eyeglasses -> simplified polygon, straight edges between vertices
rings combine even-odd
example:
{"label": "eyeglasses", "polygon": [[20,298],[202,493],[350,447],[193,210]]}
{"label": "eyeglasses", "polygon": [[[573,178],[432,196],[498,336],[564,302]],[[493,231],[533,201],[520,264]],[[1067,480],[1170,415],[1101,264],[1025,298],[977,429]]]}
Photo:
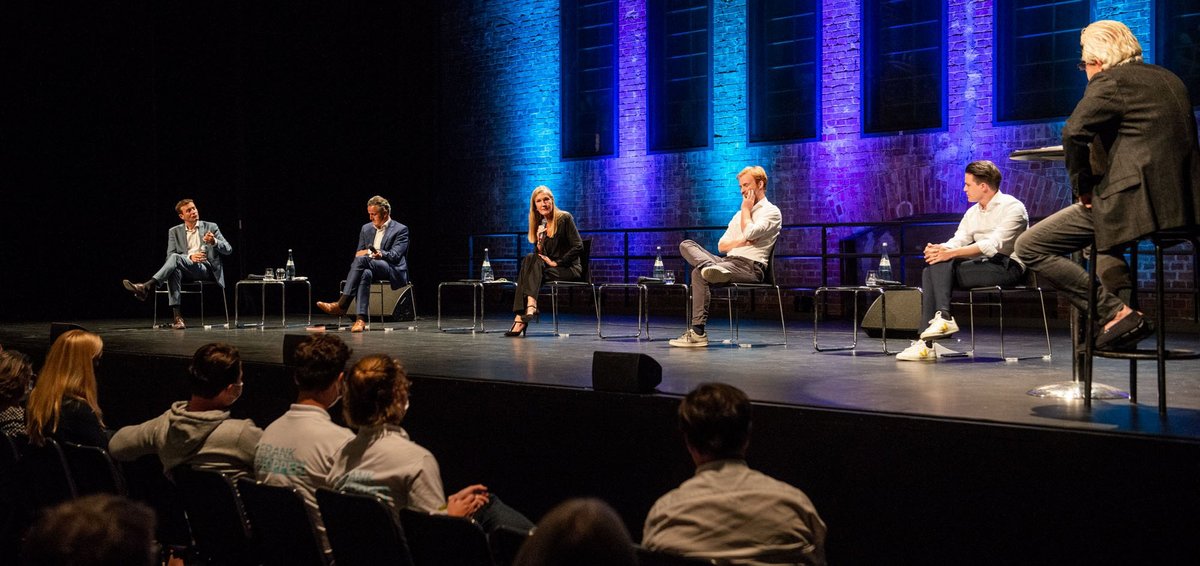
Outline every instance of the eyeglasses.
{"label": "eyeglasses", "polygon": [[1088,66],[1093,64],[1098,65],[1098,63],[1091,61],[1086,61],[1082,60],[1077,63],[1076,68],[1081,71],[1086,71]]}

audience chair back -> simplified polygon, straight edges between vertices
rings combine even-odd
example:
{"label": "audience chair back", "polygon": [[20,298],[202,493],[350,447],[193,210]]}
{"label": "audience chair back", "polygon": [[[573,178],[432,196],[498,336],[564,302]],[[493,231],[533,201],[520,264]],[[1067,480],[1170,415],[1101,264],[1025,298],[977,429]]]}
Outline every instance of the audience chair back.
{"label": "audience chair back", "polygon": [[405,535],[391,508],[376,496],[345,493],[319,488],[316,495],[321,515],[337,566],[372,566],[381,565],[414,566]]}
{"label": "audience chair back", "polygon": [[61,446],[76,488],[77,496],[83,496],[100,493],[126,496],[127,492],[126,482],[122,473],[107,451],[98,447],[80,445],[64,441]]}
{"label": "audience chair back", "polygon": [[22,530],[29,521],[28,511],[22,504],[22,483],[19,474],[18,464],[25,442],[20,442],[0,432],[0,549],[9,549],[18,548],[21,542]]}
{"label": "audience chair back", "polygon": [[235,482],[260,551],[259,555],[264,565],[273,566],[327,566],[330,562],[321,543],[317,529],[310,519],[303,496],[295,488],[267,485],[248,478],[241,478]]}
{"label": "audience chair back", "polygon": [[155,511],[157,518],[156,540],[164,547],[170,549],[183,549],[191,546],[191,536],[184,511],[175,486],[165,475],[161,461],[156,454],[148,454],[131,461],[121,463],[121,468],[129,494],[132,499],[144,502]]}
{"label": "audience chair back", "polygon": [[78,495],[75,484],[70,474],[67,462],[60,445],[52,439],[46,438],[41,447],[31,443],[23,447],[23,453],[17,465],[20,471],[20,484],[28,487],[26,494],[30,509],[34,511],[72,499]]}
{"label": "audience chair back", "polygon": [[519,529],[502,524],[490,533],[488,540],[495,566],[510,566],[513,562],[522,545],[529,537],[532,531]]}
{"label": "audience chair back", "polygon": [[186,514],[197,549],[210,562],[233,565],[250,565],[259,563],[255,552],[249,524],[246,519],[242,503],[232,480],[228,477],[218,472],[193,469],[185,464],[173,469],[171,474]]}
{"label": "audience chair back", "polygon": [[709,566],[720,563],[714,560],[700,558],[688,557],[663,551],[650,550],[637,545],[636,550],[640,566]]}
{"label": "audience chair back", "polygon": [[447,515],[436,515],[405,508],[399,511],[400,520],[409,545],[415,566],[492,566],[493,562],[488,544],[487,536],[478,523],[468,518],[454,517]]}

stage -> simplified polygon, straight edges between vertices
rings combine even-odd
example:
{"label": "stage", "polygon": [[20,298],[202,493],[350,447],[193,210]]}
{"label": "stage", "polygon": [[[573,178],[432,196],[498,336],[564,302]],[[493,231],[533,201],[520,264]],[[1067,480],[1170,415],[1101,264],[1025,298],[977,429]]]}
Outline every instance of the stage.
{"label": "stage", "polygon": [[[1006,362],[999,358],[994,324],[978,328],[979,356],[927,363],[901,362],[881,353],[881,341],[861,336],[857,352],[813,352],[812,320],[789,320],[788,347],[761,343],[780,341],[778,326],[768,321],[742,321],[741,338],[752,346],[721,345],[728,328],[713,324],[708,349],[671,348],[666,341],[680,333],[681,320],[654,319],[653,340],[598,339],[591,316],[566,315],[560,328],[567,336],[553,337],[549,314],[531,325],[527,338],[506,338],[501,314],[487,322],[497,333],[439,332],[434,318],[389,323],[360,334],[338,331],[357,357],[382,351],[401,358],[414,382],[406,429],[437,456],[447,490],[480,481],[534,519],[568,496],[599,496],[616,507],[637,541],[649,505],[689,476],[692,466],[674,425],[678,398],[700,382],[719,380],[738,385],[756,402],[750,465],[807,491],[829,527],[828,551],[830,563],[1187,563],[1200,553],[1200,518],[1200,361],[1168,364],[1168,414],[1159,419],[1152,364],[1145,364],[1139,372],[1139,402],[1098,400],[1086,411],[1081,401],[1032,397],[1026,391],[1071,377],[1067,331],[1052,329],[1053,358]],[[150,330],[148,319],[71,321],[100,334],[106,345],[98,379],[106,424],[114,428],[153,417],[186,394],[186,367],[190,354],[201,344],[223,340],[239,346],[246,364],[246,389],[232,413],[265,426],[287,409],[295,390],[281,362],[284,334],[306,334],[306,328]],[[654,395],[591,391],[592,359],[595,350],[648,354],[663,366],[663,381]],[[49,322],[7,324],[0,332],[0,344],[30,353],[39,363],[48,344]],[[1039,355],[1045,350],[1040,330],[1020,328],[1008,331],[1008,354]],[[1128,390],[1127,363],[1098,359],[1096,382]],[[850,341],[848,325],[834,321],[821,325],[821,345]],[[632,318],[623,317],[606,321],[605,334],[632,330]],[[969,349],[969,333],[964,331],[954,349]],[[888,345],[895,351],[908,344],[900,339]]]}

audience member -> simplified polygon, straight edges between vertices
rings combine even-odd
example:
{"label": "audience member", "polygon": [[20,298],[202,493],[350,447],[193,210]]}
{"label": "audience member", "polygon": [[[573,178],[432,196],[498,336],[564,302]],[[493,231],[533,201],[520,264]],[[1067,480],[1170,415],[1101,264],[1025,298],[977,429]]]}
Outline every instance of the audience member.
{"label": "audience member", "polygon": [[23,547],[22,562],[27,566],[150,566],[159,562],[155,540],[156,519],[154,512],[144,504],[119,496],[101,494],[71,500],[49,509],[42,514],[29,531]]}
{"label": "audience member", "polygon": [[610,506],[601,500],[580,498],[566,501],[553,508],[538,524],[535,531],[522,546],[514,562],[514,566],[636,566],[638,562],[631,538],[620,518]]}
{"label": "audience member", "polygon": [[696,475],[655,502],[645,521],[642,545],[651,550],[660,550],[736,564],[824,564],[825,526],[809,498],[798,489],[749,468],[745,460],[751,429],[751,405],[746,395],[734,386],[718,383],[702,384],[688,394],[679,406],[679,424],[688,450],[696,467]]}
{"label": "audience member", "polygon": [[33,374],[31,362],[27,356],[17,351],[11,350],[6,351],[0,350],[0,432],[11,437],[23,436],[27,434],[25,411],[26,398]]}
{"label": "audience member", "polygon": [[339,451],[355,434],[348,429],[333,423],[327,410],[340,398],[344,377],[344,369],[352,351],[341,339],[331,334],[317,334],[299,343],[295,353],[295,379],[299,391],[296,403],[285,413],[266,428],[258,444],[254,462],[257,478],[265,484],[296,488],[306,501],[311,519],[316,526],[327,551],[329,547],[324,535],[324,528],[315,496],[317,488],[328,487],[326,481]]}
{"label": "audience member", "polygon": [[235,477],[252,474],[255,450],[263,432],[249,420],[231,419],[228,409],[240,396],[244,388],[240,354],[236,347],[223,343],[212,343],[200,347],[194,354],[190,369],[191,400],[176,402],[160,416],[140,424],[123,427],[113,435],[109,448],[114,459],[129,461],[148,454],[158,454],[166,472],[184,463],[196,469],[216,471]]}
{"label": "audience member", "polygon": [[400,362],[384,354],[375,354],[363,358],[356,363],[345,382],[344,414],[348,423],[358,428],[358,433],[340,452],[330,474],[330,484],[337,490],[377,495],[396,509],[404,508],[476,519],[486,531],[502,525],[526,530],[534,526],[527,518],[505,505],[482,484],[470,485],[446,499],[437,461],[429,451],[409,439],[409,435],[400,425],[408,409],[410,382]]}
{"label": "audience member", "polygon": [[26,408],[27,430],[31,442],[40,445],[45,438],[104,448],[109,444],[98,402],[96,374],[104,342],[94,333],[76,329],[62,333],[52,345],[34,388],[30,393]]}

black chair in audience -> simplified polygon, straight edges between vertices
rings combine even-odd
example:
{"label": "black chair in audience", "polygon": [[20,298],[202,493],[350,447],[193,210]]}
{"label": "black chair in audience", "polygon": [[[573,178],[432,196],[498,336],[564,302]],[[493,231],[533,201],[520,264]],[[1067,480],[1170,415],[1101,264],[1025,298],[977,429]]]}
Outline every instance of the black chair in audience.
{"label": "black chair in audience", "polygon": [[640,566],[709,566],[721,563],[717,561],[700,558],[694,558],[666,552],[650,550],[640,546],[636,546],[636,550]]}
{"label": "black chair in audience", "polygon": [[404,532],[393,511],[385,502],[374,496],[340,492],[319,488],[316,495],[320,511],[336,564],[340,566],[370,566],[383,565],[414,566]]}
{"label": "black chair in audience", "polygon": [[529,538],[531,531],[513,528],[502,524],[490,533],[488,540],[495,566],[510,566],[513,562],[523,543]]}
{"label": "black chair in audience", "polygon": [[125,481],[129,497],[147,504],[155,511],[157,518],[156,540],[165,550],[179,554],[192,546],[192,539],[182,504],[179,499],[175,485],[165,475],[161,461],[156,454],[149,454],[132,461],[119,463]]}
{"label": "black chair in audience", "polygon": [[21,456],[23,443],[0,433],[0,549],[9,549],[18,548],[21,542],[21,530],[29,521],[21,494],[22,488],[17,463]]}
{"label": "black chair in audience", "polygon": [[259,555],[264,565],[293,566],[327,566],[330,558],[324,552],[317,529],[310,519],[303,496],[295,488],[267,485],[248,478],[241,478],[235,483],[241,497],[259,549]]}
{"label": "black chair in audience", "polygon": [[107,451],[98,447],[80,445],[64,441],[61,445],[78,496],[104,493],[123,496],[127,495],[126,483],[122,473]]}
{"label": "black chair in audience", "polygon": [[250,528],[245,515],[242,503],[232,480],[221,473],[194,469],[186,465],[180,465],[170,472],[185,511],[197,551],[209,562],[234,566],[258,564]]}
{"label": "black chair in audience", "polygon": [[70,474],[66,459],[60,445],[52,439],[44,439],[42,446],[30,443],[23,447],[21,457],[17,463],[21,485],[27,488],[24,492],[29,509],[35,511],[75,498],[77,493],[75,484]]}
{"label": "black chair in audience", "polygon": [[487,536],[478,523],[471,519],[446,515],[436,515],[405,508],[400,510],[399,516],[415,566],[492,566],[493,564]]}

